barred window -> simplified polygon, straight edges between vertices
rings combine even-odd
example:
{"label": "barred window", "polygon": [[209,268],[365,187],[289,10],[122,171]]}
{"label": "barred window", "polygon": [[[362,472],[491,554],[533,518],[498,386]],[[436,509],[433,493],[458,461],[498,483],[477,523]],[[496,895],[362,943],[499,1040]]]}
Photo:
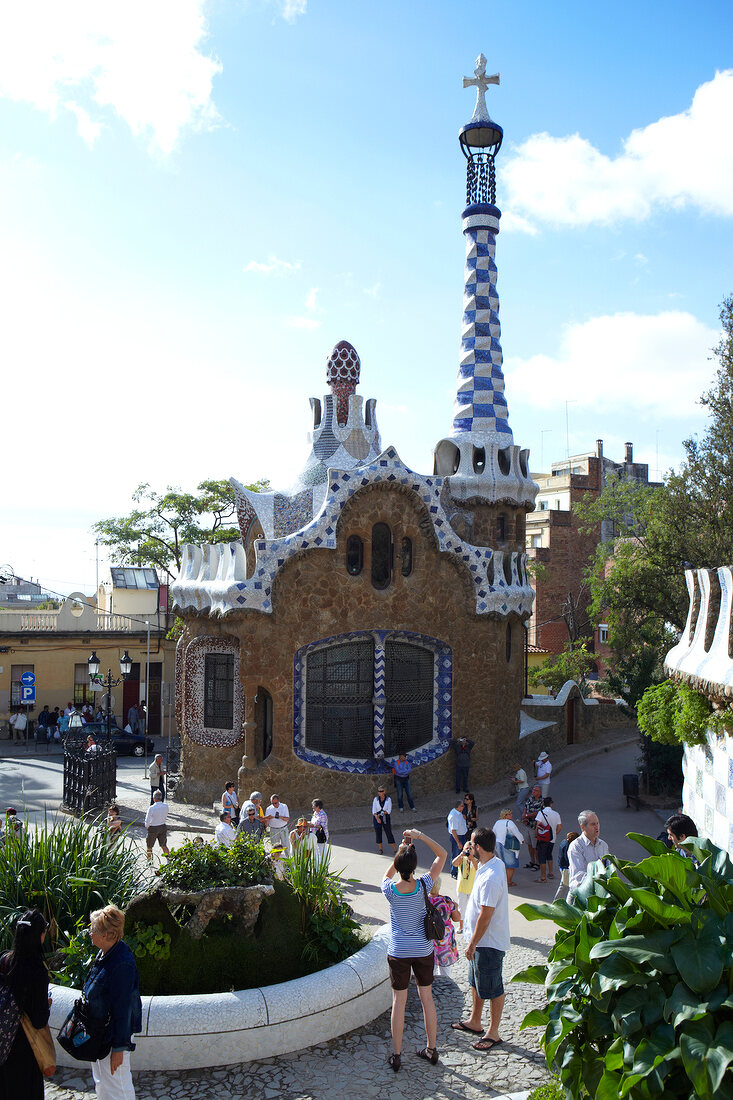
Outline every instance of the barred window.
{"label": "barred window", "polygon": [[385,718],[385,755],[390,756],[403,752],[407,753],[431,740],[433,731],[434,657],[433,652],[421,646],[399,641],[387,641],[385,647],[385,693],[386,697]]}
{"label": "barred window", "polygon": [[204,688],[204,727],[228,730],[233,729],[234,696],[234,654],[207,653],[205,657]]}
{"label": "barred window", "polygon": [[308,748],[316,752],[331,753],[342,756],[369,757],[373,756],[373,679],[374,645],[373,639],[365,638],[357,641],[334,645],[315,651],[307,657],[306,690],[306,720]]}

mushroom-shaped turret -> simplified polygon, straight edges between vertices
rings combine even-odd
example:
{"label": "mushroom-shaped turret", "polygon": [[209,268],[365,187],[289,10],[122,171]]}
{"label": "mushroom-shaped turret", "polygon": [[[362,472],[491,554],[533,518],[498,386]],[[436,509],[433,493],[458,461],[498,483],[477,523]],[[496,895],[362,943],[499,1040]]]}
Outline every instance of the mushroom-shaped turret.
{"label": "mushroom-shaped turret", "polygon": [[327,359],[327,382],[332,393],[336,399],[336,413],[337,423],[346,424],[348,419],[349,397],[355,393],[360,377],[360,360],[355,348],[348,341],[342,340],[335,345]]}

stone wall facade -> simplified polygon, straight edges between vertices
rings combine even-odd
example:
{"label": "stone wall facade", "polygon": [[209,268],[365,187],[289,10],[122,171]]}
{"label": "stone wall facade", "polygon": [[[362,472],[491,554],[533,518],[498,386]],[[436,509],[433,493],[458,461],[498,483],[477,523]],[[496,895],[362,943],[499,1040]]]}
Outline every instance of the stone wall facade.
{"label": "stone wall facade", "polygon": [[[314,797],[322,798],[326,806],[365,803],[388,767],[360,773],[317,766],[294,752],[294,661],[297,653],[314,642],[360,631],[404,631],[436,640],[452,654],[452,684],[441,704],[442,742],[432,758],[414,768],[411,783],[416,802],[433,791],[452,789],[454,777],[453,752],[446,751],[450,737],[465,735],[477,742],[472,757],[471,779],[478,785],[492,782],[504,773],[519,739],[519,710],[523,685],[523,626],[517,614],[502,618],[475,613],[475,594],[469,568],[453,556],[439,553],[427,508],[416,494],[397,485],[378,485],[357,491],[343,510],[337,526],[337,549],[309,549],[287,561],[278,574],[272,590],[272,613],[267,615],[251,610],[229,613],[224,619],[185,611],[180,661],[183,726],[181,794],[187,799],[207,803],[220,796],[226,781],[238,779],[240,801],[256,788],[268,796],[275,791],[293,810],[308,807]],[[189,698],[198,689],[195,675],[188,676],[189,654],[199,653],[209,637],[214,650],[225,651],[232,642],[238,647],[238,673],[243,701],[241,736],[235,744],[203,744],[199,726],[193,738],[186,719],[202,701]],[[371,532],[375,523],[389,524],[395,552],[391,583],[381,591],[371,584]],[[353,534],[363,538],[364,567],[358,576],[349,575],[346,568],[346,539]],[[403,536],[412,540],[412,572],[402,576],[400,552]],[[271,700],[272,744],[268,753],[265,700]]]}

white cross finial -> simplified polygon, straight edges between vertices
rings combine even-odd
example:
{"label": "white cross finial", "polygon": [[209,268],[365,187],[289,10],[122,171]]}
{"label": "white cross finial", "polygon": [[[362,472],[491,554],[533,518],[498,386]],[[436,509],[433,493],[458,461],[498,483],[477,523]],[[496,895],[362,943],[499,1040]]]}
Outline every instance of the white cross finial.
{"label": "white cross finial", "polygon": [[471,122],[486,122],[491,121],[486,105],[485,96],[487,88],[491,84],[500,85],[499,73],[486,77],[486,59],[482,52],[476,60],[476,66],[474,70],[474,78],[463,78],[463,88],[475,86],[477,91],[477,102]]}

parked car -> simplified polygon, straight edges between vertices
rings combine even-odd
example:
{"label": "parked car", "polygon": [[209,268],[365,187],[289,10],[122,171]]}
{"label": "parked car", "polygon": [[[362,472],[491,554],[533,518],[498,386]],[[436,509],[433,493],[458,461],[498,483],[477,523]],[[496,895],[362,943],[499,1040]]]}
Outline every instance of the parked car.
{"label": "parked car", "polygon": [[[149,755],[154,754],[154,742],[151,738],[138,734],[127,733],[114,722],[111,726],[111,738],[118,755],[133,755],[140,758],[145,755],[147,739],[147,750]],[[81,733],[85,737],[91,734],[98,740],[102,741],[106,740],[107,728],[106,721],[94,721],[83,726]]]}

